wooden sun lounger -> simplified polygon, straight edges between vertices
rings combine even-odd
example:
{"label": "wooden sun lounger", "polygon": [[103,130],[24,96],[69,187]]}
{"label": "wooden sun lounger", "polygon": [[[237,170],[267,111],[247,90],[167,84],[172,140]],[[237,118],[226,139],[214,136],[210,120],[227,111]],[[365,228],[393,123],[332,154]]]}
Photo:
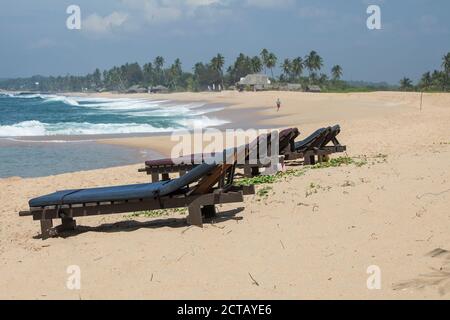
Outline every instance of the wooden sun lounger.
{"label": "wooden sun lounger", "polygon": [[[139,172],[144,172],[151,176],[153,182],[168,180],[171,173],[177,173],[182,176],[197,166],[199,162],[205,163],[209,159],[203,155],[190,155],[177,159],[163,159],[148,161],[145,164],[145,168],[139,169]],[[244,177],[250,177],[259,176],[261,168],[266,168],[279,165],[279,164],[283,165],[285,156],[280,153],[277,157],[277,163],[273,163],[272,158],[267,161],[261,161],[258,156],[257,163],[250,163],[247,156],[246,164],[237,164],[237,168],[244,170]],[[290,128],[277,132],[279,143],[279,150],[283,150],[294,142],[299,133],[298,128]],[[267,150],[271,152],[271,137],[276,133],[272,133],[265,136],[261,136],[251,143],[246,146],[248,155],[255,151],[259,155],[259,147],[261,143],[267,143]]]}
{"label": "wooden sun lounger", "polygon": [[[341,130],[339,125],[333,126],[335,127],[321,128],[316,131],[304,140],[297,142],[283,150],[283,154],[285,155],[285,160],[288,161],[304,159],[304,165],[312,165],[323,162],[330,155],[336,153],[341,153],[346,151],[346,146],[341,145],[337,138]],[[332,143],[332,145],[328,144]]]}
{"label": "wooden sun lounger", "polygon": [[[189,224],[202,227],[203,223],[203,216],[210,218],[216,214],[215,205],[219,204],[243,202],[243,195],[255,194],[254,187],[233,187],[233,182],[235,170],[235,165],[224,164],[216,165],[203,164],[195,168],[183,177],[172,180],[154,183],[113,187],[61,191],[45,196],[30,200],[30,210],[20,212],[19,216],[32,216],[33,220],[40,221],[42,237],[44,239],[55,236],[60,232],[73,229],[77,226],[74,218],[88,216],[103,215],[187,207],[189,212],[187,220]],[[53,224],[53,219],[62,219],[62,224],[54,229]]]}

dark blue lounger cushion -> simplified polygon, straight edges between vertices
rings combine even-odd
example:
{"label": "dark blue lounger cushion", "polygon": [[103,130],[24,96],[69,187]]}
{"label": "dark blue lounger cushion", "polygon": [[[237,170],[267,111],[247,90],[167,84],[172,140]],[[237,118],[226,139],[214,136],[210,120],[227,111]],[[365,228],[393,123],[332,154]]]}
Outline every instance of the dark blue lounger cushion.
{"label": "dark blue lounger cushion", "polygon": [[181,190],[185,187],[197,181],[212,171],[217,165],[203,164],[195,168],[182,177],[172,180],[153,183],[109,187],[86,189],[80,189],[60,191],[30,200],[29,207],[41,207],[68,204],[77,204],[103,202],[133,200],[154,198],[158,196],[166,196]]}

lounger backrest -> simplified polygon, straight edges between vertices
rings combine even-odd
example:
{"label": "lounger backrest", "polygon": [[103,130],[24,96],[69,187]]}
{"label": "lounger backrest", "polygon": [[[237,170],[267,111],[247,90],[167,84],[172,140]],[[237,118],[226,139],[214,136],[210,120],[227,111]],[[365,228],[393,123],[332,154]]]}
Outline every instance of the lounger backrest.
{"label": "lounger backrest", "polygon": [[[203,163],[207,163],[220,162],[228,163],[225,158],[233,154],[234,148],[229,148],[218,154],[218,158],[212,158],[210,154],[196,154],[188,155],[175,159],[161,159],[146,161],[145,164],[148,167],[173,166],[180,165],[195,165]],[[259,155],[259,148],[262,144],[267,143],[267,150],[270,151],[271,141],[271,134],[269,133],[266,135],[261,135],[256,139],[244,146],[247,148],[245,155],[241,153],[241,156],[245,156],[245,160],[248,160],[250,155],[255,154],[255,153]]]}
{"label": "lounger backrest", "polygon": [[295,151],[293,150],[295,143],[295,139],[299,136],[300,132],[299,132],[298,128],[291,128],[280,131],[279,136],[279,154],[283,154],[288,147],[289,147],[289,151]]}
{"label": "lounger backrest", "polygon": [[295,147],[296,151],[302,151],[313,148],[318,148],[323,141],[323,140],[329,132],[330,128],[322,128],[317,130],[312,134],[305,139],[301,141],[299,141],[295,143]]}
{"label": "lounger backrest", "polygon": [[321,147],[323,147],[327,146],[330,142],[334,141],[339,134],[341,130],[340,126],[338,125],[334,125],[336,126],[331,127],[329,132],[323,141]]}
{"label": "lounger backrest", "polygon": [[201,164],[188,172],[183,176],[179,178],[169,181],[160,188],[159,195],[161,196],[165,196],[175,192],[185,187],[198,181],[209,174],[218,167],[216,164]]}
{"label": "lounger backrest", "polygon": [[249,147],[248,145],[243,145],[236,148],[235,147],[235,151],[230,154],[227,153],[226,156],[225,163],[220,165],[216,165],[204,178],[202,178],[192,192],[194,194],[204,194],[210,192],[215,185],[229,172],[234,168],[237,161],[247,154]]}
{"label": "lounger backrest", "polygon": [[332,129],[331,127],[327,127],[324,133],[319,137],[316,140],[312,145],[313,148],[317,148],[318,149],[322,148],[325,144],[325,141],[327,138],[331,133]]}

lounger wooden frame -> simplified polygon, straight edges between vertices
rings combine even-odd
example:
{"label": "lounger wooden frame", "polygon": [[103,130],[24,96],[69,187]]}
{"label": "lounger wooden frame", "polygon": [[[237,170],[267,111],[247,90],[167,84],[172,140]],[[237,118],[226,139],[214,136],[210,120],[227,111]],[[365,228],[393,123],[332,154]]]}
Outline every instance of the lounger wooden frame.
{"label": "lounger wooden frame", "polygon": [[[150,181],[155,182],[169,180],[169,175],[172,173],[177,173],[181,177],[198,165],[194,164],[188,164],[184,163],[182,164],[160,165],[151,166],[147,166],[144,168],[138,170],[139,172],[143,172],[152,177]],[[281,155],[277,157],[278,159],[277,163],[272,163],[272,161],[263,162],[259,161],[255,164],[251,164],[249,163],[240,165],[236,165],[236,168],[243,169],[244,173],[244,177],[252,177],[256,176],[260,174],[260,169],[264,168],[268,168],[280,164],[284,167],[284,162],[285,156]]]}
{"label": "lounger wooden frame", "polygon": [[[22,217],[27,216],[32,216],[34,221],[41,221],[41,231],[43,240],[55,236],[60,232],[74,229],[76,225],[74,218],[101,215],[119,214],[123,213],[156,210],[161,209],[188,208],[189,215],[187,219],[188,224],[203,227],[203,221],[202,214],[211,217],[215,212],[215,205],[222,204],[243,202],[243,196],[255,193],[254,186],[247,187],[233,187],[227,190],[221,189],[215,189],[212,193],[191,195],[173,195],[165,197],[149,199],[144,199],[129,201],[116,201],[97,203],[85,203],[74,205],[51,206],[47,207],[32,208],[28,211],[23,211],[18,214]],[[53,224],[53,219],[62,219],[62,224],[54,229]]]}
{"label": "lounger wooden frame", "polygon": [[300,152],[293,151],[287,151],[285,154],[285,161],[293,161],[303,159],[304,165],[313,165],[319,163],[325,162],[327,157],[333,154],[338,153],[342,153],[346,151],[346,146],[336,145],[338,146],[327,146],[320,149],[312,149]]}
{"label": "lounger wooden frame", "polygon": [[[235,168],[244,169],[244,177],[253,177],[259,175],[261,168],[277,167],[280,163],[284,167],[284,155],[278,155],[274,158],[269,155],[265,162],[260,159],[254,159],[257,161],[249,161],[248,156],[255,151],[259,156],[259,147],[261,143],[268,143],[267,148],[269,152],[271,147],[270,140],[275,133],[278,137],[278,132],[273,132],[265,136],[260,136],[252,143],[245,146],[246,164],[237,163]],[[179,164],[170,159],[166,159],[162,160],[162,164],[155,164],[149,165],[146,163],[145,168],[140,169],[137,171],[147,173],[147,175],[151,176],[151,181],[154,182],[169,180],[169,175],[172,173],[178,173],[182,176],[201,163],[195,163],[196,159],[194,155],[191,155],[192,159]],[[202,158],[199,162],[202,162],[206,159]]]}

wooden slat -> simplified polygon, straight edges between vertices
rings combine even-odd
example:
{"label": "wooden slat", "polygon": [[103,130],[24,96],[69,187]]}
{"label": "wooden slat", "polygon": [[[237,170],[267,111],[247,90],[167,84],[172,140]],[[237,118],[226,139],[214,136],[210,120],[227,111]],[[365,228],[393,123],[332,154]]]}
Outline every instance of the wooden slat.
{"label": "wooden slat", "polygon": [[34,214],[30,211],[20,211],[19,214],[20,217],[28,216],[32,216]]}
{"label": "wooden slat", "polygon": [[211,174],[206,177],[199,182],[198,184],[194,189],[193,194],[205,194],[211,191],[214,186],[218,183],[220,179],[227,171],[233,167],[233,165],[225,164],[220,166],[219,166],[211,172]]}
{"label": "wooden slat", "polygon": [[[33,220],[47,220],[60,218],[62,216],[69,218],[73,218],[87,216],[104,215],[125,213],[156,210],[161,209],[182,208],[187,207],[200,198],[203,195],[191,195],[193,196],[185,197],[163,198],[160,201],[156,199],[146,200],[139,202],[134,202],[115,204],[78,207],[66,208],[62,208],[58,211],[55,209],[45,209],[37,211],[33,211]],[[242,202],[243,200],[243,191],[237,191],[235,192],[229,192],[225,193],[221,192],[217,193],[214,198],[210,198],[209,203],[205,203],[205,205],[211,205],[216,204]]]}

